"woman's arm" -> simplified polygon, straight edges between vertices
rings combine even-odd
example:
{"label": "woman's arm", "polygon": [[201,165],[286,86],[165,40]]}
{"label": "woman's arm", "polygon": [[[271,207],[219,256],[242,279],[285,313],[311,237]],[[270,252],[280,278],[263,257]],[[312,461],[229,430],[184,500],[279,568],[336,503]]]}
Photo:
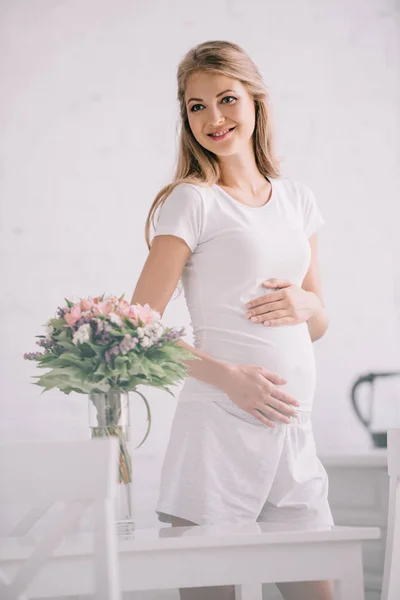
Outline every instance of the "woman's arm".
{"label": "woman's arm", "polygon": [[317,235],[315,232],[309,239],[311,251],[311,262],[307,273],[302,284],[302,288],[310,293],[310,300],[311,304],[314,308],[313,316],[308,319],[307,323],[311,339],[313,342],[321,338],[325,333],[329,324],[329,320],[325,309],[322,292],[322,286],[318,258]]}
{"label": "woman's arm", "polygon": [[319,297],[316,293],[309,291],[312,304],[315,308],[315,312],[313,316],[308,319],[307,323],[311,339],[313,342],[317,340],[322,337],[325,333],[328,327],[329,323],[328,317],[325,309]]}
{"label": "woman's arm", "polygon": [[191,346],[182,340],[178,340],[177,344],[193,352],[198,357],[202,360],[182,360],[189,368],[188,375],[189,376],[216,387],[220,389],[223,389],[233,367],[231,364],[214,358],[200,350]]}
{"label": "woman's arm", "polygon": [[[156,235],[153,240],[150,251],[137,283],[131,300],[131,304],[139,303],[143,305],[147,303],[162,316],[169,301],[176,287],[184,267],[192,252],[183,239],[173,235]],[[177,344],[189,350],[202,360],[186,360],[182,361],[189,367],[188,376],[189,376],[216,387],[221,388],[226,377],[229,377],[231,367],[230,363],[218,360],[186,343],[180,339]]]}

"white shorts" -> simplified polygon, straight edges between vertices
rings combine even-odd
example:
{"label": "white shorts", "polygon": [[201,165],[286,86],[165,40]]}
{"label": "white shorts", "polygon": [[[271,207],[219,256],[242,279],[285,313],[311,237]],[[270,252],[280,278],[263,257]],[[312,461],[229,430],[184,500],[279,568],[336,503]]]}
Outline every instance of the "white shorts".
{"label": "white shorts", "polygon": [[162,467],[159,498],[156,507],[159,521],[171,523],[171,515],[189,520],[198,525],[248,521],[289,522],[307,526],[334,525],[328,502],[328,479],[325,469],[317,457],[312,428],[310,412],[298,412],[298,416],[289,424],[278,422],[276,428],[267,427],[254,417],[240,408],[225,396],[224,400],[212,399],[208,400],[178,401],[171,429],[170,437]]}

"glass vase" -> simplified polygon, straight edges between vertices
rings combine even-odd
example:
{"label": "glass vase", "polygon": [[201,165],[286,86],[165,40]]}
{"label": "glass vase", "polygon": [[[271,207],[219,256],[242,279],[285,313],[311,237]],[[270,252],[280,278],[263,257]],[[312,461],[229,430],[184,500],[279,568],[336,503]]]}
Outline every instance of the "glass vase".
{"label": "glass vase", "polygon": [[92,439],[101,437],[116,436],[119,442],[119,452],[118,491],[116,499],[116,523],[118,533],[129,533],[134,530],[134,512],[132,478],[132,450],[129,403],[129,392],[110,391],[106,393],[95,393],[89,394],[89,423]]}

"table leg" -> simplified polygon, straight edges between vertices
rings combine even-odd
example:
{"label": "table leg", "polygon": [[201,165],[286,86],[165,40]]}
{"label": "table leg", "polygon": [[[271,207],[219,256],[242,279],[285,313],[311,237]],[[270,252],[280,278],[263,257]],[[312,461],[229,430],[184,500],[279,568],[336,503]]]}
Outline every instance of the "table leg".
{"label": "table leg", "polygon": [[235,600],[262,600],[262,583],[258,584],[253,584],[235,585]]}
{"label": "table leg", "polygon": [[335,600],[364,600],[364,583],[361,542],[357,548],[353,549],[351,560],[347,562],[347,567],[342,573],[341,578],[335,581]]}

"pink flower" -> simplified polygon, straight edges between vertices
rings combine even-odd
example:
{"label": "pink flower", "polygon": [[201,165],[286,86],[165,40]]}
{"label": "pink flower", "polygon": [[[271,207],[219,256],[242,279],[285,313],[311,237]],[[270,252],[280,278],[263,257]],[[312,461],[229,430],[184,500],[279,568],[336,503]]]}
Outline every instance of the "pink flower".
{"label": "pink flower", "polygon": [[126,317],[130,320],[131,320],[134,326],[137,327],[138,325],[138,311],[135,305],[128,305],[121,310],[120,316],[124,315]]}
{"label": "pink flower", "polygon": [[92,305],[92,303],[90,300],[86,299],[82,299],[80,302],[80,307],[82,311],[86,311],[91,309]]}
{"label": "pink flower", "polygon": [[114,311],[114,307],[112,303],[108,301],[103,301],[105,302],[98,302],[97,304],[93,305],[92,310],[93,314],[100,314],[106,316],[110,313]]}
{"label": "pink flower", "polygon": [[144,306],[138,305],[139,309],[138,310],[138,314],[141,320],[144,324],[148,325],[152,324],[156,316],[156,312],[152,310],[148,303],[147,302]]}
{"label": "pink flower", "polygon": [[115,312],[121,319],[125,316],[127,316],[124,311],[129,307],[129,305],[127,301],[123,300],[120,302],[119,302]]}
{"label": "pink flower", "polygon": [[118,305],[118,310],[122,310],[121,311],[125,308],[129,306],[129,303],[125,300],[121,300]]}
{"label": "pink flower", "polygon": [[66,313],[64,317],[65,320],[71,328],[82,316],[82,314],[80,304],[76,304],[70,309],[69,313]]}

